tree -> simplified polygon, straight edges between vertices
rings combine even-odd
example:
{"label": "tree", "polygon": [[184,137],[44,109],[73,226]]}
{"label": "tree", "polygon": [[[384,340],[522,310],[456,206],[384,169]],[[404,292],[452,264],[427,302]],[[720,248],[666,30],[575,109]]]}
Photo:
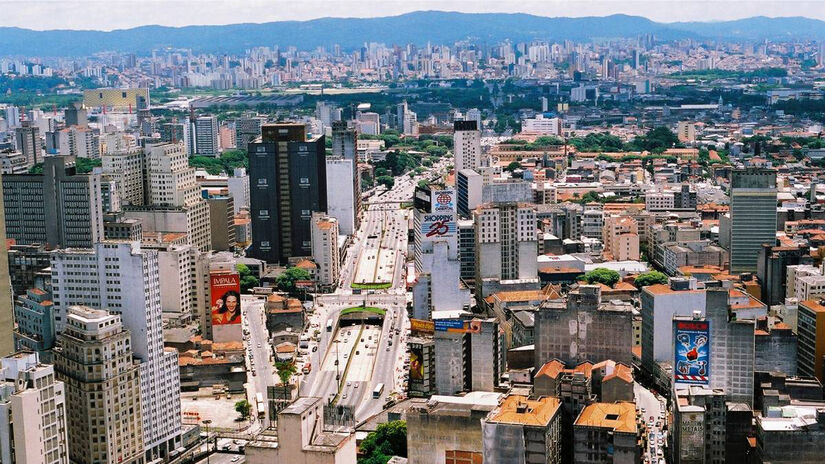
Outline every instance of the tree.
{"label": "tree", "polygon": [[379,184],[383,185],[389,190],[390,188],[391,190],[394,185],[394,179],[392,176],[386,175],[385,176],[381,176],[376,178],[376,182]]}
{"label": "tree", "polygon": [[516,170],[521,168],[521,164],[516,161],[514,161],[510,163],[505,167],[506,172],[507,171],[512,172]]}
{"label": "tree", "polygon": [[241,416],[241,420],[245,420],[249,417],[251,409],[251,405],[248,401],[244,399],[239,401],[235,403],[235,409]]}
{"label": "tree", "polygon": [[289,400],[289,381],[294,374],[298,370],[293,362],[276,362],[275,367],[279,378],[284,387],[284,399]]}
{"label": "tree", "polygon": [[241,292],[247,292],[251,289],[260,285],[260,280],[252,272],[246,265],[241,263],[242,264],[237,264],[236,268],[239,272]]}
{"label": "tree", "polygon": [[279,289],[282,291],[290,293],[294,293],[296,289],[296,281],[305,280],[310,280],[311,276],[306,270],[295,267],[291,267],[286,270],[276,278],[276,283]]}
{"label": "tree", "polygon": [[620,280],[620,276],[618,272],[605,268],[597,268],[585,274],[584,279],[588,284],[599,283],[603,284],[609,287],[613,286]]}
{"label": "tree", "polygon": [[668,276],[658,271],[650,271],[638,275],[635,280],[634,283],[637,288],[641,288],[647,286],[657,284],[668,284]]}
{"label": "tree", "polygon": [[393,456],[407,457],[407,426],[405,421],[392,421],[378,426],[375,432],[370,433],[361,443],[360,450],[364,457],[358,461],[361,464],[385,464]]}
{"label": "tree", "polygon": [[580,203],[585,204],[595,202],[600,202],[601,199],[598,193],[594,191],[587,191],[581,198]]}

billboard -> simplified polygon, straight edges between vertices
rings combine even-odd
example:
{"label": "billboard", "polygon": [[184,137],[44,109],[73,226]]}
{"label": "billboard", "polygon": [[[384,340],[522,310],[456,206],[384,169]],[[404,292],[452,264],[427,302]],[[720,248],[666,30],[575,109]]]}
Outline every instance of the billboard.
{"label": "billboard", "polygon": [[434,331],[434,323],[430,320],[426,320],[416,319],[410,318],[410,330],[416,332],[428,333],[432,334]]}
{"label": "billboard", "polygon": [[212,273],[210,277],[211,313],[212,326],[233,325],[241,323],[240,276],[236,273]]}
{"label": "billboard", "polygon": [[431,193],[431,213],[450,213],[456,211],[456,194],[454,189],[444,189],[442,190],[433,190]]}
{"label": "billboard", "polygon": [[678,446],[681,463],[700,463],[704,461],[705,439],[704,412],[686,412],[679,414],[679,442]]}
{"label": "billboard", "polygon": [[461,333],[480,333],[481,329],[481,321],[477,320],[444,319],[439,319],[434,321],[434,331]]}
{"label": "billboard", "polygon": [[420,233],[423,241],[433,241],[438,239],[447,238],[455,236],[456,230],[455,214],[424,214],[422,217]]}
{"label": "billboard", "polygon": [[423,381],[424,377],[423,352],[422,348],[411,348],[410,353],[410,381]]}
{"label": "billboard", "polygon": [[674,383],[705,385],[709,383],[710,364],[709,321],[685,321],[675,320],[674,325]]}

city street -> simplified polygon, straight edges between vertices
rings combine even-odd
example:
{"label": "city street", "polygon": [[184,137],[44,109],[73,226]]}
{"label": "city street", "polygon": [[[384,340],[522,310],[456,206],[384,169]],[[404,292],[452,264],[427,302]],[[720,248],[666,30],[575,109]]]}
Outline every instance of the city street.
{"label": "city street", "polygon": [[[276,385],[278,381],[275,372],[270,356],[272,351],[269,341],[269,337],[265,322],[264,307],[265,300],[260,297],[242,295],[242,303],[244,310],[243,326],[248,332],[245,343],[248,374],[248,400],[252,406],[252,416],[257,417],[256,393],[262,393],[263,397],[267,399],[267,387]],[[270,419],[267,417],[253,424],[252,430],[268,427]],[[268,417],[268,406],[265,411]]]}
{"label": "city street", "polygon": [[648,442],[648,447],[644,451],[647,463],[658,463],[659,459],[666,454],[663,446],[666,441],[666,437],[661,426],[665,424],[667,412],[665,403],[663,398],[657,396],[652,392],[644,388],[638,382],[634,384],[634,391],[637,408],[641,413],[643,422],[647,424]]}

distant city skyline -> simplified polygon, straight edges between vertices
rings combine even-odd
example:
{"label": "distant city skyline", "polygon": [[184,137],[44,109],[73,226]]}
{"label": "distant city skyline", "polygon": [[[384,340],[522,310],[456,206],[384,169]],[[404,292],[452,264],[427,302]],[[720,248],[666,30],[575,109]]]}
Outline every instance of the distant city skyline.
{"label": "distant city skyline", "polygon": [[216,25],[281,21],[301,21],[327,17],[371,17],[392,16],[423,10],[456,11],[468,13],[522,13],[553,17],[606,16],[616,14],[642,16],[658,22],[702,21],[725,21],[757,16],[779,17],[800,16],[825,20],[825,1],[726,0],[685,2],[680,0],[542,0],[481,0],[475,1],[395,0],[379,1],[367,0],[306,0],[291,4],[289,9],[283,9],[284,2],[268,0],[150,0],[146,1],[128,0],[0,0],[0,9],[5,12],[0,21],[0,27],[17,27],[36,30],[69,29],[114,30],[150,25],[160,25],[178,27],[192,25]]}

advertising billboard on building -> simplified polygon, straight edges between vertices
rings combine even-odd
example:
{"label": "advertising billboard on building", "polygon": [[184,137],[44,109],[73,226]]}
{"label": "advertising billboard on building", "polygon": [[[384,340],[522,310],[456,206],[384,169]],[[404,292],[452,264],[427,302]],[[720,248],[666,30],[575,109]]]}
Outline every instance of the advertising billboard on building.
{"label": "advertising billboard on building", "polygon": [[447,238],[455,236],[456,230],[455,214],[423,214],[421,224],[421,236],[423,241],[433,241],[439,239]]}
{"label": "advertising billboard on building", "polygon": [[673,322],[674,337],[674,383],[705,385],[709,384],[710,364],[710,348],[709,321],[685,321],[677,320]]}
{"label": "advertising billboard on building", "polygon": [[210,309],[213,341],[220,342],[236,341],[241,339],[241,312],[240,279],[238,273],[211,273],[210,278]]}
{"label": "advertising billboard on building", "polygon": [[423,381],[424,375],[423,353],[421,348],[415,347],[410,349],[410,380],[413,382],[419,382]]}
{"label": "advertising billboard on building", "polygon": [[432,334],[434,331],[434,324],[432,320],[426,320],[416,319],[410,318],[410,330],[414,332],[427,333]]}
{"label": "advertising billboard on building", "polygon": [[456,194],[454,189],[443,189],[441,190],[433,190],[431,193],[431,213],[448,213],[456,211]]}
{"label": "advertising billboard on building", "polygon": [[443,332],[466,333],[479,333],[481,330],[481,321],[477,320],[444,319],[434,320],[434,330]]}

